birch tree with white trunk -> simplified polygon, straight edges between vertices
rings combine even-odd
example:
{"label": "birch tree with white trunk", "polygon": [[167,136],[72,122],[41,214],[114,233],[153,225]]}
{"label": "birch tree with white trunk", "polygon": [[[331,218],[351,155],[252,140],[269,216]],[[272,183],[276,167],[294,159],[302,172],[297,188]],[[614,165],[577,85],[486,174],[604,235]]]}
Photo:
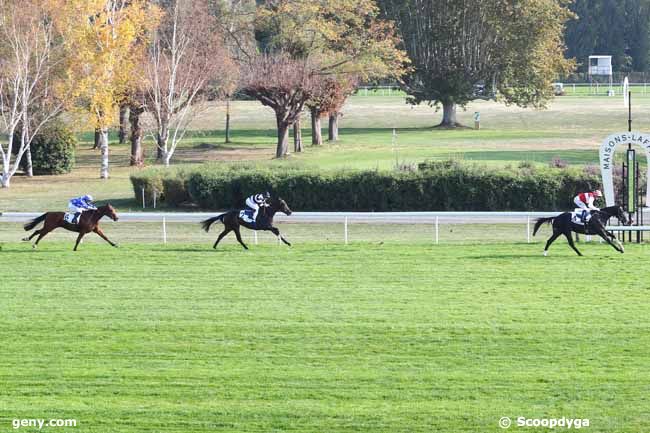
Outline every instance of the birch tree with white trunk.
{"label": "birch tree with white trunk", "polygon": [[160,26],[154,34],[146,62],[145,70],[147,85],[146,95],[148,108],[154,121],[151,131],[157,145],[159,158],[165,166],[169,166],[178,145],[184,137],[190,124],[195,117],[206,108],[209,97],[219,92],[220,84],[233,82],[232,75],[236,73],[234,65],[224,44],[222,35],[215,17],[209,13],[207,0],[175,0],[167,3],[166,13]]}
{"label": "birch tree with white trunk", "polygon": [[61,112],[63,108],[62,99],[58,99],[52,84],[55,80],[53,74],[63,58],[62,47],[57,37],[53,22],[52,15],[56,2],[45,0],[0,0],[0,132],[5,138],[0,141],[0,156],[2,160],[2,171],[0,177],[0,185],[4,188],[10,187],[11,179],[19,169],[22,158],[28,153],[34,137],[46,123]]}

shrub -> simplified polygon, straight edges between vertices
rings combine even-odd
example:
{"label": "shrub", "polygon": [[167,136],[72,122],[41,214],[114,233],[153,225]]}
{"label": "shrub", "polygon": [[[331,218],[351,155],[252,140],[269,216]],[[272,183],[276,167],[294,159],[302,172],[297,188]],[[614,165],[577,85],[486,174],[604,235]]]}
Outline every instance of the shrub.
{"label": "shrub", "polygon": [[[75,162],[75,150],[77,143],[75,135],[61,120],[55,119],[46,124],[34,137],[31,144],[32,166],[35,175],[49,175],[69,173],[73,169]],[[26,169],[26,159],[21,160],[21,168]],[[20,140],[20,132],[16,132],[16,139]]]}
{"label": "shrub", "polygon": [[245,197],[255,192],[270,190],[274,196],[285,198],[292,208],[304,211],[449,211],[561,210],[570,208],[572,199],[578,191],[590,190],[600,187],[600,176],[577,169],[539,168],[528,166],[515,170],[494,169],[473,165],[462,165],[456,162],[435,162],[415,172],[409,171],[350,170],[331,172],[321,172],[291,167],[277,167],[273,170],[265,166],[210,164],[187,171],[165,172],[163,176],[158,169],[132,176],[137,200],[141,198],[141,191],[135,184],[156,185],[159,181],[164,191],[164,198],[169,205],[178,205],[190,201],[205,209],[223,209],[243,206]]}

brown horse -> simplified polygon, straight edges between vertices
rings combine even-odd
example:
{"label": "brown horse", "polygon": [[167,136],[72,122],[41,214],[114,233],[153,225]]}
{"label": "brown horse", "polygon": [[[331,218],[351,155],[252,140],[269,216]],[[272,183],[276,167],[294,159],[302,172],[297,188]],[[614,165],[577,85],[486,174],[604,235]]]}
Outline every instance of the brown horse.
{"label": "brown horse", "polygon": [[76,251],[81,240],[85,235],[91,232],[95,233],[105,240],[113,247],[118,247],[118,245],[109,240],[99,227],[99,222],[102,217],[107,216],[114,221],[118,221],[115,209],[109,204],[99,207],[95,210],[90,210],[83,212],[79,219],[78,224],[70,224],[64,220],[65,212],[47,212],[24,225],[25,232],[31,230],[44,220],[44,226],[39,230],[37,230],[28,237],[24,238],[23,241],[29,241],[38,234],[39,236],[34,244],[32,248],[36,248],[40,240],[50,232],[60,227],[64,228],[67,230],[79,233],[75,244],[74,251]]}
{"label": "brown horse", "polygon": [[221,221],[224,225],[224,229],[212,247],[216,249],[219,243],[229,232],[234,231],[238,241],[245,249],[249,249],[243,241],[240,232],[240,225],[252,230],[263,231],[270,231],[276,235],[279,239],[290,247],[292,245],[282,236],[277,228],[273,226],[273,219],[275,214],[279,211],[290,216],[292,212],[285,201],[280,198],[276,200],[271,200],[268,207],[261,207],[259,213],[257,220],[257,224],[251,224],[239,218],[240,210],[232,210],[215,217],[209,218],[201,223],[204,230],[208,232],[211,225],[217,221]]}

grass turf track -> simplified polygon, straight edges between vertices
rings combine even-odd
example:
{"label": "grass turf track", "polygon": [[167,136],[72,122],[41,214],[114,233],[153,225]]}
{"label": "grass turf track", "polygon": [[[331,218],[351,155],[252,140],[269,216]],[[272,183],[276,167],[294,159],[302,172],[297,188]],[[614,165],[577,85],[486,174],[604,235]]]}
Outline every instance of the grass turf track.
{"label": "grass turf track", "polygon": [[291,249],[259,245],[246,252],[231,244],[214,253],[207,245],[144,246],[128,245],[118,250],[99,244],[84,244],[77,254],[71,252],[69,243],[52,242],[33,252],[26,244],[5,244],[0,254],[3,260],[0,312],[0,431],[11,431],[12,418],[75,418],[79,422],[77,429],[46,429],[42,431],[125,432],[301,431],[306,432],[497,432],[501,416],[590,418],[590,432],[649,432],[650,348],[648,305],[648,246],[629,246],[624,256],[600,244],[581,245],[586,257],[578,259],[562,241],[552,247],[550,257],[541,257],[541,244],[446,245],[298,245]]}

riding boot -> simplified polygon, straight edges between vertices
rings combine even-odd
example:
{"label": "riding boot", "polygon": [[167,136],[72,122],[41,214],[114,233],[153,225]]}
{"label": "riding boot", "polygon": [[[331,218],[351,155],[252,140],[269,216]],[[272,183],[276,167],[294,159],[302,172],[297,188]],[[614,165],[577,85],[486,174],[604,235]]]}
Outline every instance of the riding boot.
{"label": "riding boot", "polygon": [[76,212],[73,219],[73,224],[77,224],[79,223],[80,215],[81,217],[81,212]]}

